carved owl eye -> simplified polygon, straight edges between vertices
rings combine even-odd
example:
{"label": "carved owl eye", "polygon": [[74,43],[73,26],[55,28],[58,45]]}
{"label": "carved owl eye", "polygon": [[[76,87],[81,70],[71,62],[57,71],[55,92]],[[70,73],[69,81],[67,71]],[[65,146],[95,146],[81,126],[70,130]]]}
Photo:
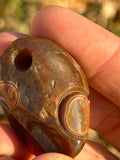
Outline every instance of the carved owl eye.
{"label": "carved owl eye", "polygon": [[65,97],[61,103],[60,107],[59,108],[59,117],[62,124],[67,131],[76,136],[83,136],[87,135],[87,133],[89,126],[89,102],[87,98],[85,96],[78,93],[74,93]]}
{"label": "carved owl eye", "polygon": [[16,85],[10,81],[4,82],[5,81],[0,81],[0,101],[4,102],[9,108],[11,110],[15,108],[16,108],[17,104],[19,100],[19,93],[18,89]]}

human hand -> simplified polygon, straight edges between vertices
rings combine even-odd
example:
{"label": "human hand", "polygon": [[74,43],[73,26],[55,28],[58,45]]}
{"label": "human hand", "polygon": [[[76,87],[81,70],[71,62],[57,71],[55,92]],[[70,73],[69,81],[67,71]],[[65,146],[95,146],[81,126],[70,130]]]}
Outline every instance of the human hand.
{"label": "human hand", "polygon": [[[89,98],[91,102],[91,114],[90,127],[95,130],[99,132],[110,144],[120,151],[120,102],[119,98],[120,92],[120,80],[119,76],[120,70],[120,48],[120,39],[108,31],[97,25],[87,19],[76,13],[67,9],[59,7],[48,7],[48,8],[41,10],[35,17],[32,24],[32,37],[43,37],[48,38],[56,42],[72,55],[84,70],[87,76],[90,87],[90,94]],[[0,149],[0,155],[6,155],[14,157],[17,159],[27,159],[32,156],[27,149],[23,144],[18,138],[12,129],[8,125],[6,131],[4,128],[5,124],[1,124],[0,131]],[[102,160],[109,159],[114,160],[118,159],[101,146],[95,143],[91,142],[87,142],[85,146],[78,156],[74,159],[78,160],[82,159],[87,160],[93,159]],[[17,38],[23,37],[24,35],[16,33],[4,33],[6,32],[0,34],[0,53],[11,44],[11,42]],[[72,158],[61,154],[53,153],[47,153],[35,158],[37,160],[52,160],[56,159],[63,160],[72,160]]]}

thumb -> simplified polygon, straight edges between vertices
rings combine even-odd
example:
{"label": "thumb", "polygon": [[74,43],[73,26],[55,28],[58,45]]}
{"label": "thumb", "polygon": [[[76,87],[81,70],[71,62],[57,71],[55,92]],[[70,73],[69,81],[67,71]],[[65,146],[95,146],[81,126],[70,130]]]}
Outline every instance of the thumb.
{"label": "thumb", "polygon": [[74,159],[70,157],[63,154],[57,153],[45,153],[47,154],[42,154],[36,158],[32,160],[72,160]]}
{"label": "thumb", "polygon": [[32,35],[38,37],[46,37],[53,40],[59,44],[74,57],[84,70],[91,86],[109,99],[116,104],[120,106],[120,102],[119,98],[120,92],[120,77],[119,79],[120,71],[120,48],[119,50],[120,43],[120,39],[116,36],[111,33],[98,25],[90,21],[84,17],[70,10],[60,7],[49,7],[44,9],[37,14],[34,19],[32,25]]}

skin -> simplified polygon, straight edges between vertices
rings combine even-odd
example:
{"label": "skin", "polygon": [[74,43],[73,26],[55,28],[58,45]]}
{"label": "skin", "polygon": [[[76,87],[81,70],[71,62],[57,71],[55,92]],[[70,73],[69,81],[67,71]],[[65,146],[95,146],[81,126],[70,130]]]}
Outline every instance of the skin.
{"label": "skin", "polygon": [[[78,14],[70,10],[60,7],[53,6],[44,9],[39,12],[34,18],[32,24],[31,31],[32,37],[43,37],[48,38],[56,42],[72,55],[84,70],[88,79],[90,87],[90,94],[89,98],[91,102],[91,113],[90,128],[91,128],[97,131],[113,146],[120,151],[120,144],[119,140],[120,130],[120,102],[119,98],[120,92],[120,77],[119,79],[120,71],[120,39],[116,36],[98,25],[92,22]],[[49,153],[43,154],[37,157],[31,154],[20,140],[12,129],[8,124],[2,123],[0,125],[0,144],[0,160],[5,160],[9,159],[9,157],[13,157],[18,160],[18,159],[22,159],[26,160],[30,159],[39,160],[71,160],[73,159],[63,154],[53,153]],[[118,158],[113,155],[103,147],[93,142],[88,141],[83,149],[77,157],[74,158],[77,160],[82,160],[80,159],[89,160],[93,159],[98,160],[117,160]],[[0,33],[0,53],[2,53],[15,39],[26,36],[19,33],[7,32]],[[5,156],[10,156],[8,157],[3,157]]]}

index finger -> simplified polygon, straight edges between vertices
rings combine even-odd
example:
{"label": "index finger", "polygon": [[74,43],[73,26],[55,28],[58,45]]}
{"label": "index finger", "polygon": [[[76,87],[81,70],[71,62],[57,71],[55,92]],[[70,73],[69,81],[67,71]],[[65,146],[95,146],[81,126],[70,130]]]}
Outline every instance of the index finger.
{"label": "index finger", "polygon": [[41,36],[42,37],[46,37],[51,39],[59,44],[73,56],[78,62],[84,70],[91,86],[98,91],[111,100],[111,101],[120,106],[120,102],[119,98],[120,92],[120,81],[119,77],[120,71],[120,53],[119,55],[120,49],[119,50],[120,43],[120,39],[116,36],[94,23],[74,12],[67,9],[64,9],[60,7],[51,7],[42,10],[35,18],[32,25],[32,35],[37,37]]}

